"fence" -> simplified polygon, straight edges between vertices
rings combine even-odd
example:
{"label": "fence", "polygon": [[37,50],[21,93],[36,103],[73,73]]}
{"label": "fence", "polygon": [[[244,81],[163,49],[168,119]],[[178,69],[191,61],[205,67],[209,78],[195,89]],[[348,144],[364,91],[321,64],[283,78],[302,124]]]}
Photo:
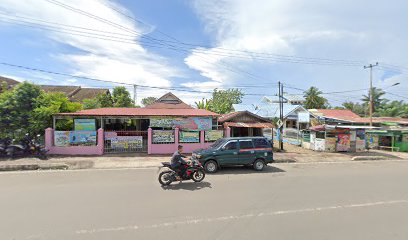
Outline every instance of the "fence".
{"label": "fence", "polygon": [[104,153],[116,153],[137,152],[147,152],[148,136],[147,131],[107,131],[104,135]]}

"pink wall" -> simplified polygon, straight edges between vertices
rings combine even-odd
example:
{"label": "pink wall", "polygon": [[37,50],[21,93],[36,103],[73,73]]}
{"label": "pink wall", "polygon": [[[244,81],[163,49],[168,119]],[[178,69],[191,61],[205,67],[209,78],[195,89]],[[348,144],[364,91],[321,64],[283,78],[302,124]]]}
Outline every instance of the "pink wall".
{"label": "pink wall", "polygon": [[205,131],[201,131],[200,138],[200,143],[179,143],[179,130],[177,127],[175,130],[175,143],[171,144],[153,144],[152,141],[152,136],[153,130],[149,128],[148,133],[148,154],[170,154],[174,153],[177,149],[178,145],[182,145],[185,153],[191,153],[196,150],[203,148],[207,148],[213,143],[205,143]]}
{"label": "pink wall", "polygon": [[102,129],[98,129],[97,134],[97,145],[95,146],[76,146],[60,147],[54,146],[54,129],[48,128],[45,131],[45,147],[48,151],[48,154],[65,155],[103,155],[104,151],[104,130]]}

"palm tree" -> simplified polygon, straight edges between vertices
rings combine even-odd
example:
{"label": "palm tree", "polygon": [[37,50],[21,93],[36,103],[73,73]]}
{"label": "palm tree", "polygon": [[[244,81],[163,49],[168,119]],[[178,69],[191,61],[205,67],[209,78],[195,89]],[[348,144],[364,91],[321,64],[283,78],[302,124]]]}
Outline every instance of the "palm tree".
{"label": "palm tree", "polygon": [[306,109],[318,109],[327,108],[327,105],[328,101],[324,97],[320,96],[322,93],[318,88],[314,87],[310,87],[307,91],[304,92],[305,101],[304,106]]}
{"label": "palm tree", "polygon": [[[373,104],[372,108],[373,112],[377,109],[383,104],[385,99],[381,98],[385,93],[382,89],[373,87],[372,89],[373,97]],[[369,106],[370,101],[369,92],[367,95],[363,95],[362,101]]]}

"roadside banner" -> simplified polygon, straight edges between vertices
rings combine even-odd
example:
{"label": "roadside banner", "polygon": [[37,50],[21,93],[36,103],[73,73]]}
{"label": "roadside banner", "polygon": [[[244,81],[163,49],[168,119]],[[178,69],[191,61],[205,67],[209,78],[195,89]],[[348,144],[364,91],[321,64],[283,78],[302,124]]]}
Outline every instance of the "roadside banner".
{"label": "roadside banner", "polygon": [[212,130],[208,131],[205,131],[205,141],[208,142],[215,141],[221,138],[223,138],[223,134],[224,135],[222,130]]}
{"label": "roadside banner", "polygon": [[350,149],[350,135],[348,134],[338,134],[337,151],[349,151]]}
{"label": "roadside banner", "polygon": [[190,131],[180,131],[180,142],[183,143],[199,143],[200,141],[199,132],[194,131],[188,132]]}
{"label": "roadside banner", "polygon": [[174,143],[175,141],[174,130],[153,130],[152,138],[152,142],[156,144],[159,143]]}
{"label": "roadside banner", "polygon": [[95,131],[96,129],[96,124],[95,119],[74,119],[74,127],[75,131]]}
{"label": "roadside banner", "polygon": [[181,130],[190,131],[212,130],[212,118],[210,117],[199,117],[177,118],[159,118],[155,117],[150,119],[150,127],[173,128],[171,129],[178,128]]}
{"label": "roadside banner", "polygon": [[125,149],[132,148],[130,149],[138,148],[142,148],[143,146],[143,137],[141,136],[118,136],[110,139],[111,141],[111,147],[115,149]]}
{"label": "roadside banner", "polygon": [[54,145],[60,147],[65,147],[70,145],[70,131],[54,131]]}
{"label": "roadside banner", "polygon": [[153,117],[151,118],[150,119],[150,127],[154,127],[169,128],[173,128],[175,118],[165,118]]}
{"label": "roadside banner", "polygon": [[71,131],[69,136],[70,140],[70,144],[77,145],[96,145],[96,131]]}

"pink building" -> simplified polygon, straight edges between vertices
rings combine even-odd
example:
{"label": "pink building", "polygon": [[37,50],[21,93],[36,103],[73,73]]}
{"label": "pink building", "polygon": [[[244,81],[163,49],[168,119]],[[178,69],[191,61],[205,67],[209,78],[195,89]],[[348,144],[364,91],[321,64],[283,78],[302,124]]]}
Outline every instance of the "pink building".
{"label": "pink building", "polygon": [[190,106],[171,93],[167,93],[151,105],[143,108],[107,108],[83,110],[75,113],[61,113],[54,116],[53,129],[46,129],[46,146],[52,154],[61,154],[80,155],[84,154],[97,155],[109,153],[132,152],[145,152],[149,154],[168,154],[174,152],[179,144],[184,146],[186,152],[191,152],[197,149],[207,147],[219,138],[228,137],[230,133],[229,128],[224,130],[218,123],[218,114],[202,109],[196,109]]}

